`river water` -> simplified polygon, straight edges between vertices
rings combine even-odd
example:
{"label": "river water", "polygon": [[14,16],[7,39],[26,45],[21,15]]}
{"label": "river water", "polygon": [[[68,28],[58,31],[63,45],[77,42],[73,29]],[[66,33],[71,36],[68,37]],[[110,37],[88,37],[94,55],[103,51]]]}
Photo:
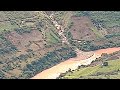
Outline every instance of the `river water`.
{"label": "river water", "polygon": [[[74,70],[79,66],[82,65],[88,65],[89,64],[97,58],[101,56],[102,53],[108,53],[109,54],[113,52],[118,51],[120,50],[120,47],[116,48],[110,48],[98,50],[91,52],[89,52],[90,55],[91,53],[91,56],[89,58],[81,58],[81,56],[79,53],[77,57],[73,58],[71,58],[63,62],[61,62],[61,63],[54,66],[41,72],[42,73],[39,73],[30,79],[55,79],[61,74],[59,73],[63,73],[69,70],[69,69]],[[82,52],[84,56],[83,57],[85,57],[87,54],[88,56],[88,52]]]}

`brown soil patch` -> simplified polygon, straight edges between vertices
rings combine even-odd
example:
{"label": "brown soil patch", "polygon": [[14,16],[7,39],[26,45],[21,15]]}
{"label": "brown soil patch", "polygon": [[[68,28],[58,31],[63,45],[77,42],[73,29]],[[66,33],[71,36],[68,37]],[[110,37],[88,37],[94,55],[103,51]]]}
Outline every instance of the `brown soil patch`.
{"label": "brown soil patch", "polygon": [[82,60],[87,59],[91,57],[92,55],[93,57],[94,52],[90,51],[92,52],[84,52],[79,50],[77,54],[77,55],[81,61]]}
{"label": "brown soil patch", "polygon": [[97,38],[96,37],[92,30],[89,28],[94,27],[91,21],[88,17],[72,17],[71,19],[74,24],[73,25],[70,30],[71,33],[73,37],[73,39],[81,40],[85,40],[83,39],[87,40],[86,39],[89,40]]}
{"label": "brown soil patch", "polygon": [[[31,44],[30,42],[35,41],[41,41],[39,40],[43,41],[42,34],[42,33],[37,30],[33,30],[29,33],[24,33],[21,35],[17,33],[14,31],[4,36],[7,38],[7,39],[11,41],[13,45],[15,45],[19,50],[24,49],[28,49]],[[31,49],[34,49],[37,48],[38,50],[38,46],[33,45],[36,47],[33,48],[33,46],[31,46]],[[39,43],[40,45],[41,43],[41,48],[43,48],[44,44],[43,42]]]}
{"label": "brown soil patch", "polygon": [[21,72],[21,70],[15,69],[11,70],[8,72],[15,76],[19,76]]}

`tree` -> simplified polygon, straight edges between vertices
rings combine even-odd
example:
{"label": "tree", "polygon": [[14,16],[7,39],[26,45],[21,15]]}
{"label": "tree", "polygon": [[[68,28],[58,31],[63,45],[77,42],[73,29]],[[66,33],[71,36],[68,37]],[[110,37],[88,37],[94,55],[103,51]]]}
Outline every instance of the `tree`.
{"label": "tree", "polygon": [[104,66],[108,66],[108,62],[103,62],[102,66],[103,65]]}
{"label": "tree", "polygon": [[80,66],[79,65],[77,69],[80,69],[82,67]]}
{"label": "tree", "polygon": [[69,68],[68,72],[72,72],[73,71]]}

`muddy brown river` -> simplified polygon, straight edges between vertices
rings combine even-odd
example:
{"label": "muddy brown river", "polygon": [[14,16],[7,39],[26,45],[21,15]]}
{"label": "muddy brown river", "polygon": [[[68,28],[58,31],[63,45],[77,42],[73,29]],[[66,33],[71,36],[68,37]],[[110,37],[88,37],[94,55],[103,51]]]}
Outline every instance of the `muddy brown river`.
{"label": "muddy brown river", "polygon": [[[43,71],[40,73],[39,73],[30,79],[55,79],[61,74],[59,73],[63,73],[69,70],[69,69],[73,70],[77,68],[78,66],[83,65],[88,65],[89,64],[97,58],[101,56],[102,53],[108,53],[109,54],[113,52],[118,51],[120,50],[120,46],[119,48],[109,48],[105,49],[97,50],[93,52],[82,52],[83,55],[78,54],[78,56],[74,58],[71,58],[63,62],[62,62],[59,64]],[[85,57],[87,54],[92,54],[88,57],[90,58],[85,58]]]}

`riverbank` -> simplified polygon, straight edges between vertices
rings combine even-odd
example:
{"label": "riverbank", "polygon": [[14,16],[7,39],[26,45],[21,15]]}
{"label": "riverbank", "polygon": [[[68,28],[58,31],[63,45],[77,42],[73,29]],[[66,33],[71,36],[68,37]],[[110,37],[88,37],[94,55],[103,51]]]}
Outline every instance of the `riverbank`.
{"label": "riverbank", "polygon": [[[40,73],[36,75],[32,78],[30,79],[56,79],[56,77],[57,77],[61,74],[59,73],[63,73],[69,70],[69,69],[73,70],[77,68],[78,66],[83,65],[88,65],[89,64],[97,58],[101,56],[102,53],[109,53],[107,54],[120,50],[120,46],[119,48],[110,48],[98,50],[94,51],[94,54],[89,58],[85,59],[81,59],[81,55],[78,55],[77,57],[69,59],[65,61],[60,63],[60,64],[57,65],[52,67],[52,68],[45,70]],[[84,52],[84,54],[85,56],[85,53],[89,53],[88,52]],[[91,53],[93,53],[92,51]]]}

